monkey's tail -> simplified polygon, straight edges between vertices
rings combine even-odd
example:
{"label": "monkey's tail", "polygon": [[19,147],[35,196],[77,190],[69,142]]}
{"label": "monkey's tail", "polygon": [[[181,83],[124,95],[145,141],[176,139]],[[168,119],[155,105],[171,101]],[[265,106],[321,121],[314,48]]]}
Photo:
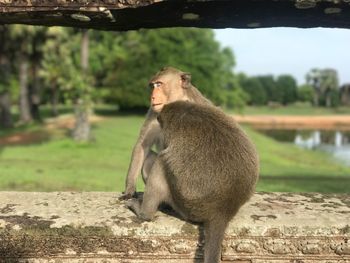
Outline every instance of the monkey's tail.
{"label": "monkey's tail", "polygon": [[220,217],[222,218],[215,218],[205,223],[204,224],[205,245],[204,248],[204,263],[217,263],[221,262],[221,247],[225,232],[226,229],[229,222],[229,220],[224,219],[226,218]]}

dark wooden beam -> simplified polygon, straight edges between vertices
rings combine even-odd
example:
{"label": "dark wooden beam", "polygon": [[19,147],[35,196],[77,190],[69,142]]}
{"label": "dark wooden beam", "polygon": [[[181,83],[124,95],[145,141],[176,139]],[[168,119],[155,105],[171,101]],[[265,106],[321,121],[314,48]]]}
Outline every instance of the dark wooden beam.
{"label": "dark wooden beam", "polygon": [[181,26],[185,27],[232,28],[286,27],[300,27],[304,28],[315,27],[329,27],[350,28],[350,0],[215,0],[191,0],[185,1],[173,0],[45,0],[0,0],[0,24],[14,24],[14,23],[51,26],[55,25],[108,30],[129,30],[143,28],[152,28]]}

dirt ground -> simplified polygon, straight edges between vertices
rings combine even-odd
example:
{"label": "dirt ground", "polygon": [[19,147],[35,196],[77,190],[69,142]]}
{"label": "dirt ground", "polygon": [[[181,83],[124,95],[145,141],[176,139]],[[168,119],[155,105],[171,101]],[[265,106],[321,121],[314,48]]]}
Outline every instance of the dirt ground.
{"label": "dirt ground", "polygon": [[[310,129],[331,130],[335,129],[340,130],[350,130],[350,116],[341,116],[337,115],[331,116],[249,116],[235,115],[234,119],[242,124],[247,124],[260,129]],[[49,138],[51,133],[55,130],[66,130],[73,129],[74,125],[74,118],[71,116],[65,116],[45,121],[45,127],[43,130],[31,132],[21,132],[0,138],[0,146],[19,145],[23,145],[45,140]],[[103,117],[91,116],[91,122],[93,123],[103,120]]]}
{"label": "dirt ground", "polygon": [[350,115],[340,116],[341,115],[325,116],[249,116],[235,115],[234,117],[237,122],[244,124],[248,124],[254,127],[262,129],[266,128],[267,129],[309,129],[332,130],[336,129],[339,130],[350,130]]}
{"label": "dirt ground", "polygon": [[[73,129],[75,124],[73,116],[61,116],[63,117],[52,118],[45,120],[44,124],[44,128],[38,131],[24,132],[18,132],[14,134],[0,138],[0,146],[19,145],[25,145],[33,143],[48,140],[53,131],[60,130],[69,130]],[[91,116],[90,119],[91,123],[95,123],[104,119],[101,117],[95,116]]]}

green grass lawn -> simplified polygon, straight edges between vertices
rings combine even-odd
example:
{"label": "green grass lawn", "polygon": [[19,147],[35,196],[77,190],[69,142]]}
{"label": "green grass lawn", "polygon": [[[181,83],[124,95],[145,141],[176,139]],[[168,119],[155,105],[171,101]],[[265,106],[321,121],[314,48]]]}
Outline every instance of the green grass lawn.
{"label": "green grass lawn", "polygon": [[92,126],[95,138],[95,142],[88,144],[76,144],[69,137],[65,136],[56,137],[51,140],[32,145],[4,147],[0,150],[0,189],[5,190],[54,191],[58,190],[119,191],[123,190],[124,180],[127,169],[132,147],[137,137],[138,131],[142,123],[143,117],[139,116],[132,116],[128,117],[120,117],[112,118]]}
{"label": "green grass lawn", "polygon": [[[24,146],[8,146],[0,148],[0,190],[43,191],[63,191],[67,190],[82,191],[122,191],[132,149],[143,121],[144,116],[128,115],[121,115],[108,118],[101,122],[94,124],[93,131],[96,141],[90,144],[76,144],[67,136],[62,133],[56,133],[50,138],[43,142]],[[327,192],[350,192],[350,169],[330,159],[328,154],[300,149],[290,143],[281,143],[260,134],[246,127],[247,132],[257,146],[261,161],[261,178],[258,185],[258,191],[277,191],[306,192],[310,191]],[[142,183],[139,179],[138,189],[142,191]]]}
{"label": "green grass lawn", "polygon": [[332,159],[328,153],[302,149],[290,143],[286,143],[278,142],[268,137],[250,129],[246,129],[248,134],[252,139],[257,147],[259,153],[261,165],[261,178],[258,185],[258,191],[265,191],[311,192],[337,192],[350,193],[350,168],[343,165]]}

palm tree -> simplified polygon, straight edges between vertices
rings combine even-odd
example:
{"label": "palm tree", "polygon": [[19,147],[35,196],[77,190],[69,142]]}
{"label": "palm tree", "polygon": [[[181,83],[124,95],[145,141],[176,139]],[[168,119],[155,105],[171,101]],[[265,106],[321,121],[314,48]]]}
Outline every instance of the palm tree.
{"label": "palm tree", "polygon": [[337,71],[333,69],[317,69],[315,68],[310,71],[306,76],[306,80],[308,84],[312,86],[314,89],[314,104],[315,106],[319,106],[320,100],[322,97],[325,98],[325,103],[327,107],[331,107],[332,102],[331,99],[331,95],[333,91],[337,91],[338,89],[338,84],[339,86]]}

